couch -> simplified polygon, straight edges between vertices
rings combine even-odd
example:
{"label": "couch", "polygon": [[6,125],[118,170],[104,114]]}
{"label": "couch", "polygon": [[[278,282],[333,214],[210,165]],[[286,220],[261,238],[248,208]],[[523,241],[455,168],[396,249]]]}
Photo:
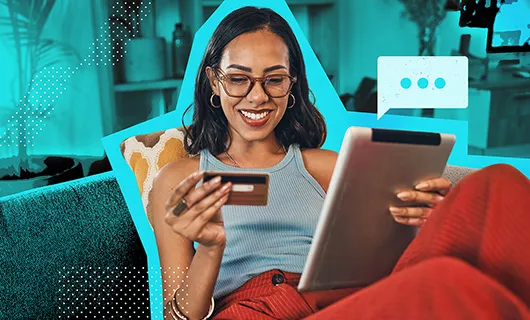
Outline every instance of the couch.
{"label": "couch", "polygon": [[[113,172],[108,172],[61,184],[37,189],[0,199],[0,286],[2,290],[0,297],[0,319],[25,319],[90,318],[111,318],[123,316],[127,318],[147,318],[149,310],[146,256]],[[133,137],[126,143],[122,144],[122,151],[137,177],[139,187],[146,200],[150,187],[146,181],[153,181],[147,178],[170,160],[183,156],[176,146],[182,148],[182,135],[172,129],[171,134],[162,132],[142,137]],[[448,166],[443,174],[455,184],[474,169]],[[156,159],[143,152],[153,153],[153,147],[160,144],[169,145],[171,152],[167,153],[160,149],[156,151]],[[148,164],[158,168],[148,169]],[[128,150],[126,145],[136,147]]]}
{"label": "couch", "polygon": [[83,319],[120,318],[144,319],[149,317],[149,302],[147,276],[147,259],[141,243],[113,172],[108,172],[73,181],[37,189],[0,199],[0,319],[69,319],[78,317]]}

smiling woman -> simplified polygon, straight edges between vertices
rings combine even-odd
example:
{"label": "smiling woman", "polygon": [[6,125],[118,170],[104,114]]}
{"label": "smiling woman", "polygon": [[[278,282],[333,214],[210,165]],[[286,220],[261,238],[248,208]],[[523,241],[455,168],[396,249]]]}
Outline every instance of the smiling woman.
{"label": "smiling woman", "polygon": [[[396,194],[397,198],[414,205],[388,208],[388,218],[405,225],[425,226],[398,263],[396,274],[360,292],[353,288],[304,294],[297,291],[296,287],[305,264],[338,154],[320,149],[327,135],[323,117],[310,100],[304,61],[296,38],[287,22],[271,9],[244,7],[231,13],[222,20],[209,42],[195,82],[193,122],[186,132],[185,147],[190,156],[167,164],[157,174],[150,194],[150,209],[162,271],[166,317],[172,319],[243,319],[299,319],[310,316],[320,319],[345,319],[357,314],[361,318],[384,318],[397,310],[400,318],[415,319],[429,318],[432,305],[437,311],[450,310],[440,318],[455,318],[455,312],[463,311],[467,318],[484,318],[484,304],[514,314],[525,311],[511,296],[489,282],[482,274],[494,269],[496,261],[489,259],[474,261],[480,251],[488,249],[494,258],[503,253],[509,267],[491,277],[505,284],[529,301],[530,291],[524,289],[530,281],[523,271],[530,269],[530,261],[523,261],[516,267],[514,256],[489,245],[501,242],[510,248],[530,241],[527,235],[529,226],[524,217],[528,203],[509,208],[509,214],[498,203],[515,199],[529,199],[530,183],[512,167],[496,166],[470,176],[452,190],[449,180],[441,177],[423,181],[413,188]],[[256,172],[269,174],[269,193],[267,206],[225,205],[231,192],[231,182],[222,183],[221,176],[203,182],[204,172],[209,170],[235,173]],[[455,291],[451,284],[466,278],[485,289],[486,295],[474,298],[476,291]],[[519,245],[516,256],[530,256],[530,252]],[[518,186],[516,192],[502,192],[510,185]],[[461,308],[464,299],[471,300],[469,309]],[[411,288],[410,295],[400,294],[403,287]],[[517,281],[505,281],[508,275],[516,275]],[[500,297],[498,301],[483,303],[493,296]],[[426,258],[443,256],[433,262]],[[486,219],[500,222],[485,224]],[[511,318],[504,313],[498,318]],[[373,307],[374,302],[380,302],[381,306]]]}
{"label": "smiling woman", "polygon": [[[310,100],[304,60],[297,40],[289,25],[278,15],[263,9],[259,11],[248,8],[237,11],[239,15],[228,15],[221,26],[215,31],[200,66],[194,100],[194,116],[196,120],[189,128],[187,138],[192,138],[186,149],[192,154],[197,154],[200,150],[207,149],[214,155],[222,154],[226,151],[234,158],[240,158],[249,151],[240,149],[238,140],[243,138],[251,143],[247,146],[260,145],[266,137],[267,144],[271,142],[274,150],[285,149],[293,143],[297,143],[303,148],[316,148],[321,146],[326,137],[326,129],[323,117]],[[212,120],[216,121],[220,125],[210,126]],[[227,160],[222,155],[220,161]]]}

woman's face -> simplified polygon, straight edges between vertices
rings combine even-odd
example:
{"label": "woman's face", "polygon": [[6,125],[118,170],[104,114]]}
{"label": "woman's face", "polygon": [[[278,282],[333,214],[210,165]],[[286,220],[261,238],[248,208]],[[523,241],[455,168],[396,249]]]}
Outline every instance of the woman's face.
{"label": "woman's face", "polygon": [[[289,98],[289,94],[279,98],[271,98],[264,90],[263,83],[256,82],[249,93],[243,97],[235,97],[229,96],[215,75],[212,69],[208,67],[207,71],[214,93],[220,97],[221,105],[228,122],[233,137],[238,135],[246,141],[257,141],[268,138],[282,118],[286,110],[288,102],[292,102]],[[289,54],[287,46],[281,37],[269,31],[263,31],[243,34],[232,40],[225,48],[220,65],[221,72],[233,80],[232,84],[242,80],[235,75],[245,75],[253,77],[264,77],[276,75],[289,75]],[[219,99],[214,99],[215,104]]]}

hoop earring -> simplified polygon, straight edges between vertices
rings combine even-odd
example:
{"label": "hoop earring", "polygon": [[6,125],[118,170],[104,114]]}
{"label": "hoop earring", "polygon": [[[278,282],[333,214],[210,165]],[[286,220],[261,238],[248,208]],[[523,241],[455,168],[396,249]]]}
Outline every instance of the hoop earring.
{"label": "hoop earring", "polygon": [[210,103],[213,108],[217,109],[221,107],[221,105],[215,105],[213,101],[213,99],[215,95],[215,94],[213,91],[212,94],[210,98]]}
{"label": "hoop earring", "polygon": [[293,101],[291,105],[286,108],[288,109],[292,109],[294,106],[296,102],[295,96],[294,96],[291,92],[290,95],[293,99]]}

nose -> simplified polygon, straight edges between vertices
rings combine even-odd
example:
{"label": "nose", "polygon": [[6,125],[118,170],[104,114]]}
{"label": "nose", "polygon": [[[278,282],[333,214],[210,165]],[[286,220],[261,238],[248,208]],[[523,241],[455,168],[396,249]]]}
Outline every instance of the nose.
{"label": "nose", "polygon": [[246,98],[248,101],[257,105],[260,105],[268,101],[269,98],[265,91],[264,91],[262,83],[258,81],[257,80],[251,91],[247,94]]}

